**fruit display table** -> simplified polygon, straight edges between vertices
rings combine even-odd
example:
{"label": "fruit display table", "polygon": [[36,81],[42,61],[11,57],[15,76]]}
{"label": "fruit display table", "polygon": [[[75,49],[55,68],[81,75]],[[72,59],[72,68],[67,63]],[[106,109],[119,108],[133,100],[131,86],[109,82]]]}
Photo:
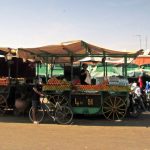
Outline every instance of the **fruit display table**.
{"label": "fruit display table", "polygon": [[[47,84],[43,86],[43,91],[52,96],[58,101],[64,101],[64,100],[68,101],[69,105],[72,109],[74,114],[102,114],[108,119],[112,120],[121,119],[125,117],[128,106],[128,95],[130,90],[130,86],[116,85],[109,85],[108,82],[104,82],[98,85],[71,85],[69,82],[53,78],[49,80]],[[63,94],[67,91],[68,91],[67,94]]]}
{"label": "fruit display table", "polygon": [[124,91],[128,91],[126,92],[130,91],[130,87],[128,86],[124,86],[114,85],[100,84],[98,85],[77,85],[76,88],[78,91],[105,91],[114,92],[117,91],[115,92],[121,91],[119,92]]}

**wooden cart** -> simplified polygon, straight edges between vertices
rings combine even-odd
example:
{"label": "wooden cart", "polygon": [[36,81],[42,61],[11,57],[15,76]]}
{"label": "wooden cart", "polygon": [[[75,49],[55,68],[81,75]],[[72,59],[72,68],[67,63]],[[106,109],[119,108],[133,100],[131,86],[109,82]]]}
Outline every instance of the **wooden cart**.
{"label": "wooden cart", "polygon": [[72,85],[68,83],[64,84],[60,84],[65,82],[59,80],[55,78],[56,79],[50,79],[57,81],[57,84],[51,83],[50,82],[47,84],[43,86],[43,91],[47,94],[48,94],[51,99],[52,97],[54,101],[59,101],[60,103],[67,104],[71,107],[74,114],[100,114],[104,115],[106,119],[113,120],[120,120],[124,118],[126,114],[128,106],[129,106],[129,100],[128,96],[130,90],[128,86],[122,86],[108,85],[107,83],[103,83],[98,85]]}

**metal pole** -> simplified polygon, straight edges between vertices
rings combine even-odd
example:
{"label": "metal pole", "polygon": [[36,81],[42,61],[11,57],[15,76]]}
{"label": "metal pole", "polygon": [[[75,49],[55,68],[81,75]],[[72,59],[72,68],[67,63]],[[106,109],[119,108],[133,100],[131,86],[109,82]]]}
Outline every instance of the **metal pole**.
{"label": "metal pole", "polygon": [[73,55],[71,58],[70,56],[71,66],[71,82],[73,79],[73,59],[74,61]]}
{"label": "metal pole", "polygon": [[148,39],[146,35],[145,40],[145,50],[147,50],[147,43]]}
{"label": "metal pole", "polygon": [[142,40],[141,35],[136,35],[139,39],[140,50],[142,47]]}
{"label": "metal pole", "polygon": [[16,58],[16,77],[19,77],[18,73],[19,69],[19,61],[18,63],[19,59],[20,58]]}
{"label": "metal pole", "polygon": [[124,58],[124,75],[127,79],[127,54]]}
{"label": "metal pole", "polygon": [[37,76],[39,76],[39,62],[37,62]]}
{"label": "metal pole", "polygon": [[11,74],[11,64],[10,63],[12,62],[8,61],[8,77],[10,80]]}
{"label": "metal pole", "polygon": [[46,83],[48,80],[48,57],[46,60]]}
{"label": "metal pole", "polygon": [[105,74],[107,78],[108,74],[108,66],[106,61],[105,65],[106,69],[105,68],[106,72]]}

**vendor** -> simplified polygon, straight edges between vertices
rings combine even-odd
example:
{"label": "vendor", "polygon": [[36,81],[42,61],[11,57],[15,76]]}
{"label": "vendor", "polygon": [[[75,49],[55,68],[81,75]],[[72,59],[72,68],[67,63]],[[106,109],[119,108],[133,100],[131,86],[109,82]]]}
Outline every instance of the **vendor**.
{"label": "vendor", "polygon": [[80,73],[80,81],[82,85],[86,85],[91,84],[91,76],[88,70],[87,71],[88,65],[84,63],[82,65],[82,69]]}

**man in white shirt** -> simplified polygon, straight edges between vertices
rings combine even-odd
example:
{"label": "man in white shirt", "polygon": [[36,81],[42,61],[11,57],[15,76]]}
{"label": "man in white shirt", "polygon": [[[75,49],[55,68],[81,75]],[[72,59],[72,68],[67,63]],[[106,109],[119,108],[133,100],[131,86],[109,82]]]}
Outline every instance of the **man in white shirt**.
{"label": "man in white shirt", "polygon": [[144,105],[142,97],[141,88],[139,87],[139,83],[135,83],[131,86],[134,87],[133,92],[134,90],[135,97],[134,98],[135,100],[139,100],[139,104],[141,105],[143,110],[146,111],[146,109]]}

